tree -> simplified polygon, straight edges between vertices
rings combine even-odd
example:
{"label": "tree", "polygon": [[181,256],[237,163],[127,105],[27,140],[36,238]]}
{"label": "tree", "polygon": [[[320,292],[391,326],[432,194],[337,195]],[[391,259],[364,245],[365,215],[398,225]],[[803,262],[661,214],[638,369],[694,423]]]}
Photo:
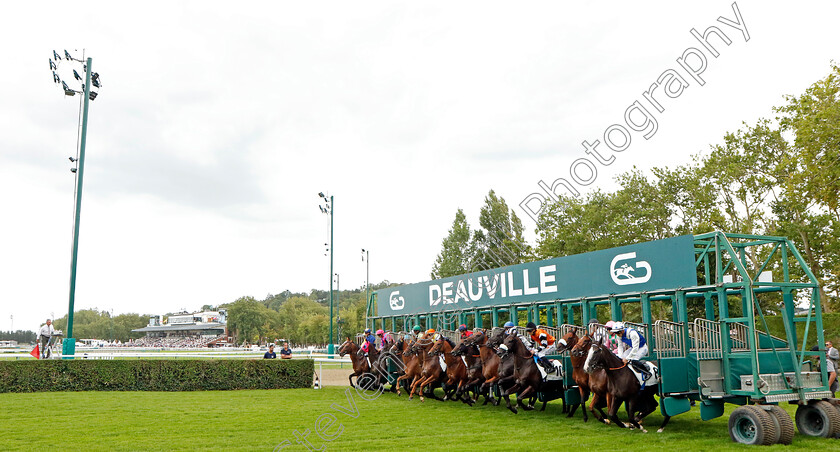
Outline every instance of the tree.
{"label": "tree", "polygon": [[508,207],[506,201],[491,189],[485,199],[484,206],[480,209],[479,222],[480,228],[473,233],[469,254],[472,259],[467,267],[471,272],[521,263],[532,259],[533,255],[532,249],[523,236],[524,228],[521,221],[512,209]]}
{"label": "tree", "polygon": [[261,303],[249,296],[245,296],[238,299],[228,306],[228,329],[235,332],[236,342],[242,342],[247,341],[252,342],[256,342],[261,340],[267,330],[266,325],[270,311]]}
{"label": "tree", "polygon": [[471,234],[469,225],[466,220],[466,217],[462,209],[458,209],[448,235],[442,242],[442,249],[435,261],[431,274],[431,279],[436,279],[463,274],[469,272],[467,265],[469,262],[470,238]]}

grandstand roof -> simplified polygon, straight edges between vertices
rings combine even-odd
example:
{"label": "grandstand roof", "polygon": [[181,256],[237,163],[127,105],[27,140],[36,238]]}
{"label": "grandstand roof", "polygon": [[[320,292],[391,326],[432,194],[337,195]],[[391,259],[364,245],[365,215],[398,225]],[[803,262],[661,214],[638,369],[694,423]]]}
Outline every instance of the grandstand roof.
{"label": "grandstand roof", "polygon": [[225,323],[205,323],[203,324],[177,324],[171,325],[149,326],[132,330],[134,332],[150,332],[173,331],[195,331],[213,329],[225,329]]}

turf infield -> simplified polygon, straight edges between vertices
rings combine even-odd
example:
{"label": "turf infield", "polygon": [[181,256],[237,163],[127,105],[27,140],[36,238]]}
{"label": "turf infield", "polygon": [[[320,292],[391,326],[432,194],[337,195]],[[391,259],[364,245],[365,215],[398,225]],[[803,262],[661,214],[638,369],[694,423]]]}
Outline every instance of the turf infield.
{"label": "turf infield", "polygon": [[[413,401],[386,392],[373,400],[367,400],[358,393],[345,387],[328,387],[322,390],[304,389],[276,390],[174,392],[81,392],[0,394],[0,450],[21,450],[97,451],[102,450],[211,450],[273,451],[286,439],[292,444],[282,450],[306,450],[305,446],[296,443],[295,431],[301,434],[310,429],[308,439],[313,450],[398,450],[421,448],[425,450],[588,450],[594,448],[609,450],[736,450],[747,448],[730,441],[727,431],[728,414],[734,407],[728,405],[726,416],[710,421],[701,421],[697,409],[673,418],[664,433],[654,432],[663,418],[656,412],[645,423],[650,433],[620,429],[614,426],[605,426],[592,419],[584,424],[579,412],[571,420],[562,415],[560,401],[550,402],[545,412],[522,412],[515,415],[502,406],[467,406],[459,402]],[[839,440],[806,437],[797,433],[791,446],[774,445],[769,448],[839,450]],[[325,443],[315,431],[319,416],[323,433],[336,438]],[[783,404],[784,408],[793,414],[795,407]]]}

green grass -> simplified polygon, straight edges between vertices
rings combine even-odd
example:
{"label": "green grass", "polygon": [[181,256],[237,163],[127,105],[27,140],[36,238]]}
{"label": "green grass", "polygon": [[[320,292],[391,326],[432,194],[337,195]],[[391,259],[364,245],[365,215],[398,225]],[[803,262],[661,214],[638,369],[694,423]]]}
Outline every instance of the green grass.
{"label": "green grass", "polygon": [[[334,409],[333,404],[350,407],[344,387],[330,387],[320,390],[305,389],[207,392],[107,392],[0,394],[0,450],[55,450],[66,451],[131,450],[222,450],[270,451],[287,438],[294,445],[283,450],[306,450],[295,442],[294,430],[311,430],[309,438],[315,448],[324,443],[315,432],[316,419],[326,413],[334,415],[338,423],[325,431],[333,434],[343,428],[338,438],[327,444],[326,450],[403,450],[411,448],[427,450],[588,450],[595,448],[606,450],[742,450],[748,447],[731,443],[727,431],[728,414],[734,407],[729,406],[725,416],[711,421],[701,421],[697,409],[673,418],[664,433],[655,432],[662,418],[658,413],[651,415],[645,423],[651,433],[625,430],[600,424],[592,419],[584,424],[579,413],[572,419],[564,418],[559,401],[549,403],[546,412],[524,412],[514,415],[501,406],[467,406],[457,402],[419,401],[384,393],[375,400],[365,400],[352,390],[350,394],[358,412],[356,419]],[[807,437],[797,434],[790,449],[830,449],[840,446],[837,440]],[[792,415],[794,406],[783,404]],[[41,413],[46,410],[54,413],[47,417]],[[777,445],[769,449],[786,447]]]}

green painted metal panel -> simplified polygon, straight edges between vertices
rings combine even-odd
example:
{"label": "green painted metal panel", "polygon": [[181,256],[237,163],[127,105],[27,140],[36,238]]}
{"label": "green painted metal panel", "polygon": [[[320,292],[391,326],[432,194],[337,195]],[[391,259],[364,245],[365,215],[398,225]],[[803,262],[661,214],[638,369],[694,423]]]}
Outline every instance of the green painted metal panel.
{"label": "green painted metal panel", "polygon": [[[663,358],[659,360],[659,367],[661,379],[660,388],[660,392],[664,394],[677,393],[683,393],[691,390],[692,382],[691,376],[694,376],[693,380],[696,381],[696,363],[691,363],[692,359],[681,357],[676,357],[672,358]],[[689,372],[691,367],[693,367],[693,372]],[[696,386],[696,382],[693,386]]]}
{"label": "green painted metal panel", "polygon": [[581,403],[581,398],[578,386],[565,390],[565,405],[573,405]]}
{"label": "green painted metal panel", "polygon": [[691,400],[687,397],[666,397],[661,400],[660,410],[663,415],[673,416],[690,411],[691,407]]}
{"label": "green painted metal panel", "polygon": [[705,421],[713,419],[722,416],[724,412],[724,402],[721,400],[703,400],[700,405],[700,409],[701,419]]}
{"label": "green painted metal panel", "polygon": [[434,312],[497,305],[603,295],[607,294],[695,286],[697,282],[694,257],[694,237],[689,235],[574,255],[515,265],[453,277],[378,290],[378,316],[424,312]]}

